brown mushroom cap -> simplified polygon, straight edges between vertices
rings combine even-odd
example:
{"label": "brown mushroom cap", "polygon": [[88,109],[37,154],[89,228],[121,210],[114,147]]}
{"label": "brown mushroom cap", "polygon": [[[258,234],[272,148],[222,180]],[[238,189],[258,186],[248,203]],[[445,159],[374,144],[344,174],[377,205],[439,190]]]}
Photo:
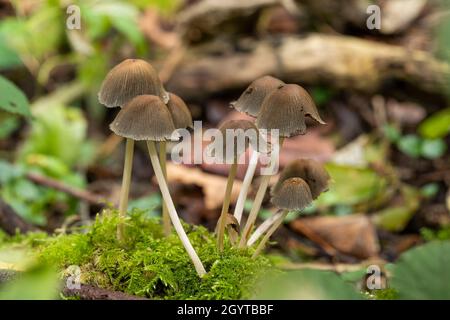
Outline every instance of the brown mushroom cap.
{"label": "brown mushroom cap", "polygon": [[178,96],[172,93],[169,93],[169,101],[167,104],[167,106],[171,115],[176,129],[189,128],[193,128],[193,123],[191,114],[187,106],[183,100]]}
{"label": "brown mushroom cap", "polygon": [[101,86],[98,96],[99,102],[109,108],[120,106],[121,107],[125,105],[130,100],[139,95],[146,95],[146,94],[159,96],[164,102],[167,102],[168,96],[164,89],[155,69],[146,61],[139,59],[127,59],[112,68],[106,76]]}
{"label": "brown mushroom cap", "polygon": [[[255,149],[259,143],[261,138],[258,130],[254,123],[250,121],[246,120],[230,120],[223,123],[219,128],[221,132],[223,141],[223,157],[227,163],[231,163],[239,158],[245,151],[252,142]],[[228,147],[227,140],[227,132],[229,129],[233,135],[233,145],[234,149],[231,155],[226,153],[227,147]],[[246,134],[247,130],[251,130],[250,133],[254,133],[255,140],[251,141],[250,137]],[[238,148],[238,144],[241,138],[244,138],[244,148]]]}
{"label": "brown mushroom cap", "polygon": [[234,108],[239,111],[255,117],[257,116],[261,108],[262,103],[267,95],[278,88],[284,85],[284,82],[278,79],[271,76],[263,76],[253,81],[241,95],[237,101],[230,103]]}
{"label": "brown mushroom cap", "polygon": [[151,95],[142,95],[134,98],[123,107],[110,125],[110,129],[118,135],[135,140],[143,140],[162,141],[170,139],[175,129],[169,110],[159,97]]}
{"label": "brown mushroom cap", "polygon": [[272,194],[276,193],[279,189],[284,181],[290,178],[294,177],[298,177],[303,179],[309,186],[313,199],[315,199],[323,192],[327,190],[330,178],[328,173],[322,164],[316,161],[309,159],[299,159],[292,162],[284,168],[280,175],[279,181],[275,185],[272,190]]}
{"label": "brown mushroom cap", "polygon": [[279,208],[289,210],[301,210],[310,205],[313,200],[310,189],[308,185],[302,178],[294,177],[283,181],[278,189],[272,196],[271,200],[273,204]]}
{"label": "brown mushroom cap", "polygon": [[305,116],[309,116],[317,122],[321,124],[325,123],[320,117],[316,107],[312,98],[301,86],[294,84],[287,84],[269,94],[262,104],[260,112],[256,122],[259,129],[279,129],[280,137],[290,137],[299,134],[306,134]]}

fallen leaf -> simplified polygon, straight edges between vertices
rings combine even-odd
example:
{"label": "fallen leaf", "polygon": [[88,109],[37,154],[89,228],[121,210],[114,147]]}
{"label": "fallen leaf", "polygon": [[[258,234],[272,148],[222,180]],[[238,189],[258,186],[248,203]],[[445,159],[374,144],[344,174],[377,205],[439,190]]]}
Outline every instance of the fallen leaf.
{"label": "fallen leaf", "polygon": [[[188,167],[181,165],[175,165],[169,162],[167,164],[168,182],[176,182],[184,184],[193,184],[201,187],[205,196],[205,207],[208,209],[215,209],[221,206],[223,201],[227,182],[226,178],[212,174],[205,173],[201,169],[194,167]],[[241,187],[241,181],[235,181],[232,189],[231,198],[232,203],[236,201]]]}
{"label": "fallen leaf", "polygon": [[[290,223],[291,228],[302,233],[302,225],[306,226],[315,234],[335,249],[342,253],[360,258],[366,258],[378,256],[379,251],[379,243],[375,228],[366,215],[352,215],[339,217],[329,216],[323,216],[298,219]],[[313,241],[315,240],[308,237]]]}

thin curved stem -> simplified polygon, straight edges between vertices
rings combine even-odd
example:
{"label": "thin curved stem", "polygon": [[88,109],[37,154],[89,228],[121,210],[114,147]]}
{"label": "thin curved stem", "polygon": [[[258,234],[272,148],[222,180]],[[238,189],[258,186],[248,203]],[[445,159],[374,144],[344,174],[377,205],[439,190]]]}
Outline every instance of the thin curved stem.
{"label": "thin curved stem", "polygon": [[248,194],[249,189],[255,173],[259,157],[259,153],[257,150],[253,150],[249,162],[247,169],[242,185],[236,204],[234,212],[234,216],[239,224],[241,223],[242,216],[246,199]]}
{"label": "thin curved stem", "polygon": [[253,259],[257,257],[264,248],[266,244],[275,231],[278,229],[283,222],[284,219],[287,215],[289,211],[285,209],[282,213],[267,232],[259,244],[254,253],[252,256]]}
{"label": "thin curved stem", "polygon": [[152,165],[163,197],[163,199],[167,206],[170,218],[174,227],[174,228],[178,235],[192,262],[193,262],[197,274],[201,277],[207,273],[201,261],[191,243],[182,225],[177,213],[173,202],[159,162],[158,156],[155,144],[153,141],[147,141],[147,145]]}
{"label": "thin curved stem", "polygon": [[217,246],[219,251],[222,252],[224,245],[224,239],[226,216],[228,213],[231,197],[232,189],[237,170],[237,160],[231,165],[227,181],[226,189],[221,214],[219,218],[217,232]]}
{"label": "thin curved stem", "polygon": [[283,213],[284,212],[280,211],[271,216],[258,226],[247,242],[247,246],[249,247],[253,245],[277,220]]}
{"label": "thin curved stem", "polygon": [[[239,248],[245,248],[246,244],[258,215],[260,209],[267,189],[272,175],[264,175],[261,182],[254,200],[252,208],[250,212],[239,243]],[[279,152],[284,141],[284,137],[279,137],[279,148],[278,152]]]}
{"label": "thin curved stem", "polygon": [[262,180],[255,197],[253,205],[250,212],[239,242],[239,248],[245,248],[247,240],[256,220],[263,200],[268,186],[270,181],[271,175],[266,175],[262,177]]}
{"label": "thin curved stem", "polygon": [[119,241],[123,241],[124,237],[124,220],[126,216],[127,212],[129,192],[130,188],[132,168],[133,158],[134,144],[134,140],[127,138],[126,141],[125,157],[124,164],[122,183],[120,198],[119,207],[119,222],[117,228],[117,236]]}
{"label": "thin curved stem", "polygon": [[[159,158],[164,177],[166,182],[167,182],[167,178],[166,157],[166,141],[161,141],[159,144]],[[163,200],[162,207],[162,218],[164,234],[167,236],[169,236],[171,232],[171,223],[167,207],[164,201]]]}

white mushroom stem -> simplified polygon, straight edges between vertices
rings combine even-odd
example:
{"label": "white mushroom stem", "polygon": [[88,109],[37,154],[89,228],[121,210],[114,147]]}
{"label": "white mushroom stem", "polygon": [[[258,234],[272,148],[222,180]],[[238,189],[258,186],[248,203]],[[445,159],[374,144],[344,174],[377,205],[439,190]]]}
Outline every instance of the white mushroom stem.
{"label": "white mushroom stem", "polygon": [[[166,141],[161,141],[159,144],[159,154],[160,162],[164,177],[165,181],[167,181],[167,177],[166,158]],[[171,232],[171,223],[167,208],[167,207],[164,201],[163,200],[162,207],[162,218],[164,234],[167,236],[169,236]]]}
{"label": "white mushroom stem", "polygon": [[249,247],[256,243],[259,238],[274,224],[283,213],[284,212],[280,211],[271,216],[258,226],[247,242],[247,246]]}
{"label": "white mushroom stem", "polygon": [[[238,247],[241,248],[245,248],[249,237],[253,227],[256,220],[264,198],[267,189],[269,185],[270,179],[272,175],[263,175],[261,182],[254,200],[253,204],[243,231],[241,237]],[[284,137],[279,137],[279,148],[278,153],[279,152],[284,141]]]}
{"label": "white mushroom stem", "polygon": [[131,179],[134,145],[134,140],[127,138],[126,141],[125,159],[124,164],[122,184],[120,197],[119,208],[119,222],[117,228],[117,236],[119,241],[122,241],[124,237],[124,219],[127,213],[128,201]]}
{"label": "white mushroom stem", "polygon": [[270,181],[271,175],[266,175],[262,177],[262,180],[255,197],[253,205],[250,212],[241,237],[239,245],[239,248],[245,248],[247,240],[253,227],[256,220],[263,200],[268,186]]}
{"label": "white mushroom stem", "polygon": [[228,213],[229,205],[230,205],[232,189],[237,170],[237,161],[233,161],[235,162],[231,165],[227,181],[226,189],[221,214],[218,222],[217,235],[217,246],[219,251],[222,252],[224,245],[224,236],[226,224],[226,217]]}
{"label": "white mushroom stem", "polygon": [[241,223],[242,216],[246,199],[248,194],[249,189],[255,173],[259,157],[259,153],[255,150],[253,150],[242,185],[236,204],[234,212],[234,216],[239,224]]}
{"label": "white mushroom stem", "polygon": [[264,248],[266,244],[275,231],[278,229],[287,215],[289,211],[288,210],[284,210],[281,214],[275,221],[268,231],[267,232],[259,244],[252,256],[253,259],[257,257]]}
{"label": "white mushroom stem", "polygon": [[201,277],[207,273],[202,263],[195,250],[190,242],[188,237],[184,230],[175,208],[174,204],[170,195],[167,184],[164,177],[159,161],[157,152],[155,144],[153,141],[147,141],[147,145],[149,152],[151,162],[162,194],[163,199],[167,206],[168,210],[169,216],[176,231],[182,243],[194,265],[195,268],[199,276]]}

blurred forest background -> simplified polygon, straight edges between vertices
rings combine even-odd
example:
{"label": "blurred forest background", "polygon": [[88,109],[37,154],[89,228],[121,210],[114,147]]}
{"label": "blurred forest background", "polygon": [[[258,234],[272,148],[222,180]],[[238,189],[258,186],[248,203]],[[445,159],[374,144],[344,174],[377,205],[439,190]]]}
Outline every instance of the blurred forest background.
{"label": "blurred forest background", "polygon": [[[86,224],[104,207],[118,203],[123,162],[123,142],[107,128],[118,111],[100,106],[97,99],[100,84],[110,68],[126,58],[142,58],[155,65],[167,90],[176,93],[186,101],[195,120],[202,120],[204,129],[215,127],[224,120],[244,117],[228,106],[255,79],[266,74],[304,86],[312,95],[327,126],[312,127],[307,135],[289,139],[282,150],[281,165],[300,157],[312,158],[324,162],[333,179],[330,189],[300,216],[292,214],[275,236],[276,243],[271,250],[287,258],[292,267],[301,262],[329,264],[330,270],[340,265],[363,263],[369,259],[392,262],[404,251],[427,241],[450,239],[450,136],[449,76],[450,72],[450,8],[447,1],[429,0],[250,0],[246,1],[194,0],[69,1],[59,0],[0,0],[0,237],[38,229],[50,232],[63,232],[71,227]],[[220,212],[228,168],[220,165],[178,166],[169,164],[169,183],[181,217],[189,223],[202,224],[213,230]],[[143,208],[152,217],[160,214],[160,201],[145,146],[138,145],[134,160],[130,208]],[[366,11],[371,3],[381,7],[381,29],[369,30],[366,23],[371,14]],[[65,10],[70,5],[80,6],[81,29],[69,30],[65,22],[72,15]],[[261,220],[275,213],[267,200],[260,216]],[[240,165],[237,176],[242,179],[246,168]]]}

